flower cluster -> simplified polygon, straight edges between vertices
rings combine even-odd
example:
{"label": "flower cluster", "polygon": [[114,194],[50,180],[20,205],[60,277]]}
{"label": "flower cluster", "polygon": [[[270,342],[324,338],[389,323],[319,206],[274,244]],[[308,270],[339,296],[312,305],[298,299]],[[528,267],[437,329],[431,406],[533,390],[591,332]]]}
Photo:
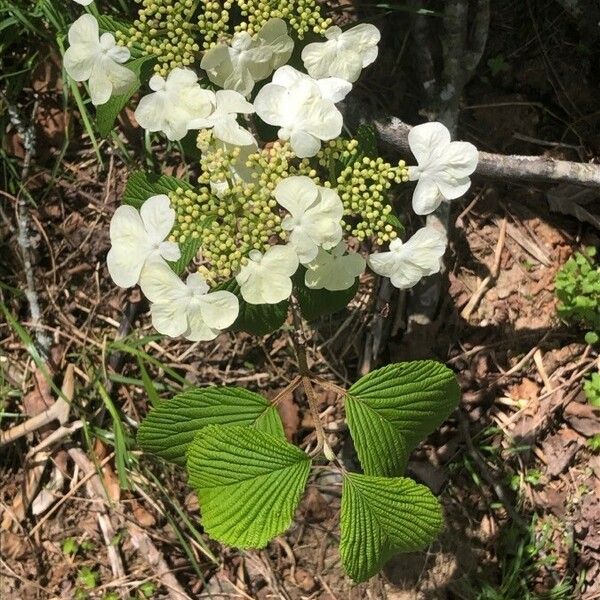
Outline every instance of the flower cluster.
{"label": "flower cluster", "polygon": [[[439,270],[447,242],[445,234],[426,226],[404,241],[398,239],[402,228],[394,209],[393,188],[408,181],[417,181],[411,206],[417,215],[431,214],[443,200],[453,200],[466,192],[477,163],[477,149],[467,142],[452,142],[447,128],[436,122],[413,127],[408,142],[418,164],[408,167],[403,160],[392,166],[355,140],[342,137],[343,117],[338,107],[366,67],[376,60],[380,35],[375,25],[361,24],[343,31],[322,18],[314,0],[202,0],[144,0],[127,45],[140,44],[156,61],[155,74],[147,81],[137,82],[137,76],[126,66],[131,54],[109,31],[101,34],[97,19],[86,13],[71,26],[64,68],[77,81],[88,81],[93,104],[105,104],[111,96],[128,93],[137,83],[143,92],[135,110],[136,120],[145,131],[162,133],[170,140],[180,140],[194,134],[200,154],[200,175],[195,185],[182,184],[168,195],[152,195],[138,206],[120,206],[111,222],[111,248],[107,260],[112,279],[122,288],[138,284],[150,301],[153,325],[162,333],[196,341],[211,339],[237,319],[241,304],[276,304],[290,297],[301,265],[307,289],[337,291],[349,289],[368,266],[402,290]],[[191,242],[198,249],[195,271],[183,282],[173,266]],[[325,39],[307,44],[299,52],[305,71],[287,65],[297,44],[310,29]],[[238,295],[217,287],[234,281]],[[237,10],[243,21],[233,23],[232,10]],[[271,130],[278,139],[268,139]]]}

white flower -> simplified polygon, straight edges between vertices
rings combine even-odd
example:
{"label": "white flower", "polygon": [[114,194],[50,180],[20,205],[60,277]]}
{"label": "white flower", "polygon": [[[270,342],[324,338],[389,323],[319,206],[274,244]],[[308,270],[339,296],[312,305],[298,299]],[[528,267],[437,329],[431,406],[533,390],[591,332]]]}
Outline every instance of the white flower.
{"label": "white flower", "polygon": [[343,232],[341,222],[343,214],[343,205],[337,193],[332,189],[318,186],[307,176],[293,176],[282,180],[274,190],[274,195],[278,203],[291,214],[283,219],[281,225],[284,230],[290,231],[289,242],[296,249],[300,263],[305,264],[310,262],[317,257],[319,246],[326,250],[333,248],[340,242]]}
{"label": "white flower", "polygon": [[330,27],[324,34],[328,41],[308,44],[303,50],[301,56],[305,67],[310,76],[318,79],[331,76],[341,78],[353,83],[359,78],[362,69],[373,63],[377,57],[378,51],[377,45],[381,37],[379,30],[373,24],[360,24],[344,32],[337,26]]}
{"label": "white flower", "polygon": [[254,112],[254,108],[240,93],[230,90],[220,90],[216,92],[216,108],[213,113],[205,118],[197,118],[192,120],[188,125],[188,129],[205,129],[212,128],[214,137],[219,140],[226,143],[238,146],[255,145],[256,141],[250,132],[240,126],[237,121],[237,114],[248,114]]}
{"label": "white flower", "polygon": [[94,0],[73,0],[77,3],[81,5],[86,6],[90,5]]}
{"label": "white flower", "polygon": [[469,176],[475,171],[478,161],[478,152],[475,146],[467,142],[451,142],[450,134],[447,128],[440,123],[430,122],[413,127],[408,135],[408,142],[411,150],[418,162],[418,167],[409,167],[409,180],[418,180],[413,196],[412,205],[416,214],[423,215],[431,213],[440,205],[443,198],[450,200],[458,198],[464,194],[469,188],[471,183]]}
{"label": "white flower", "polygon": [[273,70],[286,63],[292,54],[294,42],[287,34],[287,28],[285,22],[281,19],[276,18],[268,21],[260,30],[255,39],[246,31],[235,33],[230,44],[219,44],[206,52],[200,66],[207,71],[209,79],[214,83],[225,89],[232,89],[246,96],[251,92],[256,82],[263,80],[271,74]]}
{"label": "white flower", "polygon": [[70,46],[66,51],[64,57],[64,65],[67,72],[75,81],[89,81],[90,96],[93,104],[98,105],[106,103],[113,94],[117,95],[125,93],[137,80],[136,75],[129,69],[119,64],[126,62],[130,57],[129,49],[117,45],[114,36],[110,33],[105,33],[99,36],[99,28],[97,20],[91,14],[84,14],[71,25],[68,34],[68,38]]}
{"label": "white flower", "polygon": [[115,283],[121,287],[130,287],[138,283],[142,269],[147,260],[157,256],[169,261],[177,261],[180,257],[180,250],[176,243],[165,241],[175,222],[176,213],[170,206],[169,198],[165,195],[157,195],[150,198],[143,203],[139,211],[128,205],[121,205],[115,212],[111,220],[110,229],[111,248],[107,256],[107,263],[110,275]]}
{"label": "white flower", "polygon": [[294,248],[288,245],[276,245],[271,247],[263,254],[257,250],[252,250],[249,254],[249,260],[236,277],[243,299],[250,304],[276,304],[288,298],[292,290],[291,276],[296,272],[299,262]]}
{"label": "white flower", "polygon": [[152,323],[156,330],[171,337],[183,336],[190,341],[204,341],[213,339],[225,328],[233,324],[239,314],[239,302],[236,296],[230,292],[222,290],[209,293],[209,286],[199,273],[190,274],[185,283],[174,273],[164,261],[154,259],[147,262],[141,273],[140,284],[145,294],[151,302]]}
{"label": "white flower", "polygon": [[422,227],[409,240],[404,243],[398,239],[394,239],[390,244],[388,252],[376,253],[371,255],[368,260],[369,265],[375,273],[385,277],[389,277],[394,286],[401,289],[407,289],[412,287],[423,277],[439,272],[443,255],[447,244],[447,239],[444,233],[432,227]]}
{"label": "white flower", "polygon": [[345,290],[351,287],[359,275],[363,273],[366,261],[360,254],[352,252],[345,254],[346,248],[346,242],[342,241],[329,252],[320,248],[315,259],[307,265],[305,276],[305,285],[312,289],[325,289],[331,291]]}
{"label": "white flower", "polygon": [[135,111],[135,117],[140,126],[151,132],[163,131],[169,140],[178,140],[184,137],[188,130],[188,125],[193,119],[208,117],[213,111],[215,107],[215,95],[212,91],[201,88],[197,81],[197,76],[191,69],[175,68],[168,75],[166,80],[159,74],[153,75],[149,82],[149,87],[155,92],[142,97]]}
{"label": "white flower", "polygon": [[334,103],[342,100],[352,87],[348,82],[335,78],[316,80],[288,66],[283,66],[276,71],[271,82],[263,87],[257,94],[254,104],[257,114],[262,120],[271,125],[279,126],[278,137],[283,140],[289,140],[293,150],[297,156],[302,158],[315,156],[320,148],[322,140],[327,141],[338,137],[341,133],[344,119]]}

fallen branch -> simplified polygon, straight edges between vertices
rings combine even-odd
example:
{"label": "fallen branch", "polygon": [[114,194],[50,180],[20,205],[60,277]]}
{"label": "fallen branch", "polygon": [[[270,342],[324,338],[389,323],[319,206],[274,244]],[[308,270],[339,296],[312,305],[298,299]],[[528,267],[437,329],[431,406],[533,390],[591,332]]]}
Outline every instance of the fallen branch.
{"label": "fallen branch", "polygon": [[[529,156],[507,155],[479,152],[479,163],[475,173],[482,177],[493,179],[517,182],[523,181],[541,183],[568,183],[600,189],[600,165],[552,159],[544,156]],[[408,136],[411,126],[405,123],[395,116],[387,119],[377,119],[373,123],[381,143],[385,147],[407,157],[412,155],[408,143]]]}
{"label": "fallen branch", "polygon": [[[35,334],[38,349],[44,358],[48,358],[52,340],[42,328],[41,310],[35,285],[33,244],[31,238],[29,209],[23,192],[24,188],[18,193],[17,206],[17,242],[21,252],[26,280],[25,293],[29,306],[32,324]],[[21,174],[21,179],[24,186],[28,178],[32,159],[35,155],[36,149],[35,121],[38,105],[37,100],[35,101],[30,122],[26,125],[19,114],[15,106],[11,104],[4,95],[0,93],[0,99],[4,100],[11,123],[21,138],[25,152]]]}

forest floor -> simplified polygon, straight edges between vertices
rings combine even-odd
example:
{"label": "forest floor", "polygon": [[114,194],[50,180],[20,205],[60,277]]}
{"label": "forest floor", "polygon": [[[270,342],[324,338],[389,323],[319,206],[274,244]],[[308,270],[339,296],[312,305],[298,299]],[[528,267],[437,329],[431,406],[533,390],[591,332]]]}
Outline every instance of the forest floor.
{"label": "forest floor", "polygon": [[[4,190],[0,199],[0,292],[5,319],[0,318],[0,430],[5,431],[55,404],[58,387],[73,400],[63,428],[53,422],[0,449],[0,597],[7,600],[65,598],[177,598],[170,572],[191,598],[452,600],[600,599],[600,455],[587,442],[600,431],[600,417],[585,400],[581,381],[598,366],[598,351],[585,344],[582,331],[561,323],[556,314],[553,277],[571,254],[585,246],[600,247],[599,229],[571,213],[578,189],[477,180],[465,198],[453,205],[447,299],[436,322],[409,338],[402,335],[402,318],[394,320],[380,363],[435,356],[457,371],[462,391],[461,408],[412,455],[408,473],[440,495],[447,518],[441,538],[425,552],[394,557],[380,576],[356,586],[342,572],[338,556],[340,481],[330,473],[314,475],[291,530],[260,552],[223,549],[201,533],[196,499],[180,470],[141,454],[134,445],[135,430],[155,396],[167,397],[188,384],[240,384],[274,398],[287,385],[297,369],[287,330],[262,338],[224,333],[210,344],[166,340],[153,331],[139,290],[121,290],[110,281],[105,264],[109,225],[133,162],[127,148],[142,148],[142,136],[125,114],[125,144],[100,141],[101,165],[78,111],[66,106],[57,52],[48,44],[15,99],[25,121],[33,114],[36,136],[35,155],[28,152],[18,131],[8,126],[2,144]],[[597,161],[600,156],[600,38],[589,41],[557,3],[505,2],[494,12],[487,51],[466,93],[460,115],[460,136],[484,150],[509,154],[539,154],[572,160]],[[311,367],[344,386],[366,369],[365,338],[375,319],[395,319],[404,301],[376,309],[373,303],[374,278],[366,274],[349,310],[307,326]],[[383,27],[381,61],[357,90],[377,98],[377,104],[409,122],[417,122],[416,97],[410,92],[411,62],[406,11],[379,11],[374,20]],[[17,227],[18,200],[25,193],[30,216],[34,285],[41,309],[39,327],[52,340],[50,358],[43,362],[36,353]],[[332,448],[352,460],[339,399],[328,391],[319,398]],[[297,442],[306,441],[313,429],[302,399],[288,396],[279,404],[287,435]],[[162,154],[159,167],[181,175],[176,155]],[[587,214],[598,219],[598,193],[592,193]],[[26,179],[20,177],[24,159],[32,159]]]}

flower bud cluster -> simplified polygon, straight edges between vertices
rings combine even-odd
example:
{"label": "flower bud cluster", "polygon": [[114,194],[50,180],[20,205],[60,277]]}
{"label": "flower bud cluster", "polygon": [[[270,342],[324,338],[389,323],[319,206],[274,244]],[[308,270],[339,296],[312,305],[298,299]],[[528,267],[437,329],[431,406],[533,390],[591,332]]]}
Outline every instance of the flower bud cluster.
{"label": "flower bud cluster", "polygon": [[394,166],[380,158],[370,158],[361,154],[358,141],[339,138],[328,143],[317,156],[320,166],[330,171],[334,169],[336,180],[336,187],[344,206],[345,230],[360,240],[371,238],[378,245],[382,245],[398,236],[389,216],[393,210],[389,200],[389,191],[392,185],[408,181],[408,171],[403,160]]}
{"label": "flower bud cluster", "polygon": [[[202,0],[202,7],[198,20],[199,29],[203,37],[203,48],[208,49],[215,45],[218,41],[233,32],[246,31],[252,35],[258,32],[267,21],[274,18],[281,18],[287,22],[290,28],[294,29],[299,39],[303,39],[306,33],[311,31],[317,34],[321,34],[332,25],[331,18],[324,18],[321,14],[321,5],[315,0]],[[242,18],[240,23],[230,27],[230,12],[235,4]]]}
{"label": "flower bud cluster", "polygon": [[124,33],[117,34],[119,41],[130,47],[135,44],[143,45],[146,54],[156,56],[158,61],[155,67],[155,71],[164,77],[173,69],[177,67],[187,67],[193,64],[200,48],[192,36],[193,23],[192,19],[196,6],[195,0],[136,0],[142,4],[138,12],[138,17],[130,29],[128,38]]}
{"label": "flower bud cluster", "polygon": [[236,30],[246,30],[252,33],[257,32],[270,18],[283,18],[296,33],[299,39],[303,39],[306,33],[311,31],[317,34],[321,34],[333,24],[331,18],[322,18],[320,4],[315,0],[237,0],[242,16],[246,18],[240,25],[236,26]]}
{"label": "flower bud cluster", "polygon": [[[286,236],[281,227],[281,218],[276,201],[271,193],[278,181],[286,175],[287,156],[292,156],[291,151],[282,152],[274,148],[252,154],[243,165],[239,147],[216,147],[209,132],[204,131],[199,134],[198,145],[202,152],[200,165],[202,172],[199,178],[200,187],[194,191],[179,189],[170,195],[171,202],[177,213],[177,219],[173,237],[174,241],[184,242],[190,238],[200,238],[202,245],[201,255],[205,262],[203,273],[212,280],[230,278],[246,263],[249,252],[254,249],[264,252],[275,240],[284,241]],[[235,174],[237,170],[246,169],[249,164],[254,176],[251,181],[245,181]],[[211,191],[211,185],[220,192]],[[269,155],[274,158],[270,162]]]}

